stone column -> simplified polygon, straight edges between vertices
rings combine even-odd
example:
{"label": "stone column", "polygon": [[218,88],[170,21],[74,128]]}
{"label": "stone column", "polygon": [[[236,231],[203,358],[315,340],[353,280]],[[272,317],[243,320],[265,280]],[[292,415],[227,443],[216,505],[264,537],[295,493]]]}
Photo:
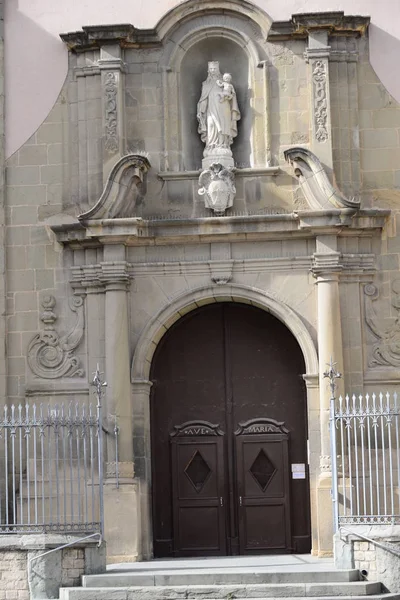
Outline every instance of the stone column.
{"label": "stone column", "polygon": [[126,146],[124,120],[124,81],[125,65],[122,59],[122,49],[119,44],[109,44],[101,47],[98,64],[101,71],[101,80],[103,104],[103,183],[105,183],[115,163],[124,155]]}
{"label": "stone column", "polygon": [[134,437],[135,465],[135,476],[139,486],[138,521],[140,521],[140,530],[138,526],[138,540],[141,559],[148,560],[152,558],[153,550],[151,492],[151,450],[150,427],[150,397],[152,382],[144,379],[137,379],[132,381],[133,399]]}
{"label": "stone column", "polygon": [[320,409],[319,386],[319,374],[305,374],[303,377],[305,381],[307,390],[307,405],[308,427],[308,456],[309,472],[310,494],[311,530],[312,542],[311,553],[318,556],[318,517],[316,497],[319,478],[319,470],[321,449],[320,436]]}
{"label": "stone column", "polygon": [[[337,237],[333,235],[323,235],[317,237],[316,252],[313,257],[314,261],[313,272],[317,281],[318,315],[319,384],[320,406],[320,462],[317,489],[318,541],[318,553],[321,557],[332,553],[333,520],[331,492],[332,482],[330,440],[329,427],[329,411],[330,391],[328,382],[324,375],[331,358],[336,364],[336,369],[343,374],[343,354],[341,316],[339,294],[340,254],[337,250]],[[342,393],[343,380],[339,380],[338,393]]]}
{"label": "stone column", "polygon": [[[138,486],[134,479],[133,426],[130,375],[129,327],[128,322],[128,295],[129,275],[125,258],[125,247],[121,245],[104,245],[104,260],[101,264],[101,279],[105,287],[105,343],[107,394],[108,430],[107,459],[104,495],[105,521],[105,537],[107,544],[109,562],[127,562],[137,560],[138,556],[137,540],[138,532],[137,506],[138,502]],[[118,446],[118,464],[116,460],[113,426],[115,416],[119,427]]]}
{"label": "stone column", "polygon": [[333,172],[332,136],[331,119],[330,93],[329,82],[329,60],[330,48],[328,45],[328,30],[309,30],[308,45],[305,55],[310,69],[310,79],[312,83],[311,121],[312,127],[311,149],[321,161],[330,177]]}

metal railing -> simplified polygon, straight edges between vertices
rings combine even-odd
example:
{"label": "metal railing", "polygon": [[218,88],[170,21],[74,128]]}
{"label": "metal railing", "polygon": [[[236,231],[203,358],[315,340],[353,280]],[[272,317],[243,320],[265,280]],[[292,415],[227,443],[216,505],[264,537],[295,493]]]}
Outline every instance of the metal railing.
{"label": "metal railing", "polygon": [[336,529],[344,524],[380,524],[387,525],[400,524],[400,411],[397,394],[381,393],[340,397],[338,401],[331,399],[330,416],[330,428],[332,447],[332,460],[333,482],[332,489]]}
{"label": "metal railing", "polygon": [[5,406],[0,417],[0,534],[36,532],[50,532],[86,534],[103,533],[103,435],[101,398],[103,385],[98,370],[92,383],[96,388],[97,404],[82,403],[34,405]]}

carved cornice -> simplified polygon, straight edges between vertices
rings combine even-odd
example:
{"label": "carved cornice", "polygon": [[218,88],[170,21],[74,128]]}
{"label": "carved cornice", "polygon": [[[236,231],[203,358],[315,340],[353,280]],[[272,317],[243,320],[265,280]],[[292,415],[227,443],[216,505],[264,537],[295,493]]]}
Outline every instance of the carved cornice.
{"label": "carved cornice", "polygon": [[81,31],[66,33],[60,35],[61,39],[67,46],[70,51],[79,52],[101,47],[103,45],[111,43],[117,43],[122,47],[155,46],[159,46],[161,42],[155,29],[141,30],[136,28],[130,24],[117,24],[115,25],[84,26]]}
{"label": "carved cornice", "polygon": [[334,12],[306,13],[293,15],[291,19],[287,21],[277,21],[273,23],[268,36],[267,41],[271,42],[292,39],[306,39],[311,31],[327,31],[330,36],[353,36],[358,37],[366,35],[370,21],[370,17],[356,16],[347,16],[341,11]]}
{"label": "carved cornice", "polygon": [[163,40],[168,40],[174,29],[186,22],[200,17],[203,21],[209,17],[210,21],[215,15],[233,15],[253,23],[257,29],[257,34],[266,39],[272,21],[263,10],[247,0],[221,0],[217,3],[213,0],[186,0],[167,12],[157,24],[155,28],[149,29],[139,29],[130,24],[125,24],[86,26],[80,31],[61,34],[61,38],[71,51],[80,52],[93,49],[111,43],[118,43],[121,47],[128,48],[159,47]]}
{"label": "carved cornice", "polygon": [[[281,169],[277,165],[272,167],[233,168],[236,177],[240,178],[261,176],[259,177],[274,177],[280,173]],[[197,180],[200,176],[201,170],[197,170],[193,171],[173,171],[159,172],[157,175],[158,178],[164,181],[193,180]]]}
{"label": "carved cornice", "polygon": [[[344,197],[331,183],[321,163],[315,154],[303,147],[293,147],[284,152],[285,159],[291,164],[298,179],[305,198],[311,209],[328,209],[333,207],[340,208],[351,208],[357,211],[360,207],[360,201]],[[324,114],[323,106],[318,104],[315,115],[316,123],[316,135],[321,137],[318,141],[323,141],[327,139],[328,133],[326,126],[327,122],[326,109]],[[322,86],[326,84],[326,73],[322,61],[316,61],[313,73],[314,85]]]}
{"label": "carved cornice", "polygon": [[383,228],[391,211],[384,209],[361,209],[357,211],[349,208],[336,209],[332,208],[321,210],[301,210],[288,214],[270,214],[245,216],[169,219],[170,218],[149,219],[135,218],[97,219],[89,220],[82,224],[78,222],[57,224],[53,221],[50,226],[59,243],[68,245],[74,249],[101,247],[102,245],[120,243],[133,246],[154,245],[154,239],[160,240],[164,244],[184,244],[195,238],[200,242],[237,241],[253,241],[275,239],[277,235],[288,235],[293,238],[299,237],[303,238],[328,233],[340,234],[342,229],[346,229],[347,235],[360,235]]}
{"label": "carved cornice", "polygon": [[[138,196],[144,197],[145,191],[146,175],[151,165],[145,156],[133,154],[128,154],[117,161],[108,178],[102,194],[100,198],[93,208],[78,216],[79,221],[84,224],[89,220],[133,217],[135,209],[135,202]],[[107,138],[112,145],[108,148],[110,151],[114,149],[114,140],[116,134],[109,128]],[[107,75],[113,75],[112,72]]]}

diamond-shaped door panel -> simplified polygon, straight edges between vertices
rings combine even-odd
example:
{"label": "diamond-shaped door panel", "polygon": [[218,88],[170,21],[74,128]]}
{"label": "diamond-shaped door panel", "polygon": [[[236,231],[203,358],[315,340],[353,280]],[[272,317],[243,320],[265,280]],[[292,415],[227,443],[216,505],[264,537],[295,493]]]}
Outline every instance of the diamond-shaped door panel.
{"label": "diamond-shaped door panel", "polygon": [[186,467],[184,471],[189,480],[195,489],[198,493],[200,492],[211,475],[212,471],[200,452],[197,449],[196,451]]}
{"label": "diamond-shaped door panel", "polygon": [[258,454],[249,470],[252,475],[263,492],[265,492],[266,489],[276,471],[275,467],[268,457],[263,449],[261,449]]}

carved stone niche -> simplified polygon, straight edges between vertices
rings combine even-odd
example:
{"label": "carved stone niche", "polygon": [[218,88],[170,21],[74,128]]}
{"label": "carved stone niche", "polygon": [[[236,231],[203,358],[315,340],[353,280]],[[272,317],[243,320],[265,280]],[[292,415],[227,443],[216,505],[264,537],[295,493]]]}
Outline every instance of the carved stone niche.
{"label": "carved stone niche", "polygon": [[264,66],[267,59],[266,38],[272,19],[254,5],[242,0],[221,0],[217,2],[186,2],[188,11],[181,16],[179,6],[170,13],[175,22],[160,62],[160,68],[164,70],[164,145],[165,149],[163,171],[188,172],[201,169],[204,147],[198,132],[197,109],[203,82],[207,79],[207,62],[219,61],[221,73],[231,73],[241,115],[237,134],[232,145],[233,160],[236,168],[263,167],[269,166],[270,155],[267,141],[268,119],[267,111],[258,108],[265,100],[264,92],[269,76]]}
{"label": "carved stone niche", "polygon": [[135,216],[136,208],[142,201],[146,192],[146,179],[147,173],[150,168],[150,164],[146,156],[134,154],[128,154],[117,161],[108,178],[102,194],[100,198],[92,208],[86,212],[78,216],[80,221],[84,221],[96,219],[126,218]]}

